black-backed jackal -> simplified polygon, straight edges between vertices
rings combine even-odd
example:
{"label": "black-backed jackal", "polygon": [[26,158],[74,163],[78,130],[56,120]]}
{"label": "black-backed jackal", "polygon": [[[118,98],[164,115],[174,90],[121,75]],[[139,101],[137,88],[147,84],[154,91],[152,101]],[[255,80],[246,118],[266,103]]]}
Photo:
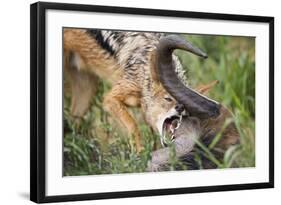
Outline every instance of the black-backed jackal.
{"label": "black-backed jackal", "polygon": [[[183,112],[199,119],[201,125],[199,129],[203,137],[211,137],[218,133],[223,125],[226,119],[231,116],[228,110],[216,102],[202,95],[208,91],[212,84],[193,90],[187,86],[187,81],[185,77],[183,69],[177,57],[173,53],[173,49],[182,49],[193,53],[204,58],[207,57],[202,51],[181,38],[180,36],[170,35],[166,36],[162,34],[156,33],[109,31],[88,29],[72,29],[64,28],[64,69],[70,79],[72,96],[71,101],[71,114],[76,117],[83,117],[89,106],[90,100],[95,94],[99,78],[108,82],[112,85],[112,89],[104,95],[103,104],[103,108],[117,121],[127,129],[129,135],[134,136],[137,151],[141,151],[141,134],[138,128],[138,124],[128,111],[128,107],[140,107],[147,123],[151,128],[161,136],[166,129],[171,129],[171,126],[177,126],[175,122]],[[239,141],[239,136],[233,123],[224,130],[223,137],[220,141],[219,146],[224,149]]]}

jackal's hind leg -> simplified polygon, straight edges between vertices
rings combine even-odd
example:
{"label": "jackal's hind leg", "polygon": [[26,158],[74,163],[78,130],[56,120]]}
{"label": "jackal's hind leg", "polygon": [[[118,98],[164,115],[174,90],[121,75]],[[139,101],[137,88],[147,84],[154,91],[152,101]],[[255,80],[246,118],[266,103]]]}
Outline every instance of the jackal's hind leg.
{"label": "jackal's hind leg", "polygon": [[68,86],[70,90],[71,102],[70,108],[70,112],[73,117],[80,118],[85,114],[89,107],[92,98],[95,94],[97,89],[98,79],[95,75],[87,73],[83,71],[80,71],[75,68],[71,67],[66,67],[64,70],[66,77],[66,83]]}
{"label": "jackal's hind leg", "polygon": [[64,51],[64,70],[66,79],[70,86],[71,100],[71,104],[70,109],[72,117],[81,118],[85,114],[88,109],[90,105],[91,98],[95,95],[97,88],[98,78],[92,73],[85,72],[87,66],[79,54],[69,51]]}
{"label": "jackal's hind leg", "polygon": [[[127,129],[129,135],[133,136],[135,141],[136,147],[137,152],[140,152],[142,148],[140,138],[140,133],[137,124],[135,120],[130,114],[126,105],[128,104],[128,99],[132,99],[132,95],[133,96],[137,99],[137,95],[136,88],[128,82],[127,83],[123,82],[123,83],[116,84],[112,89],[104,98],[103,105],[105,110],[112,115],[115,120],[116,120]],[[132,106],[131,102],[130,104],[129,102],[130,106]],[[134,105],[137,106],[137,104]]]}
{"label": "jackal's hind leg", "polygon": [[71,68],[69,73],[71,78],[70,82],[71,86],[71,108],[70,106],[71,115],[74,117],[80,118],[85,114],[88,109],[90,105],[90,102],[92,98],[95,94],[97,89],[98,79],[96,76],[87,73],[82,71],[83,72]]}

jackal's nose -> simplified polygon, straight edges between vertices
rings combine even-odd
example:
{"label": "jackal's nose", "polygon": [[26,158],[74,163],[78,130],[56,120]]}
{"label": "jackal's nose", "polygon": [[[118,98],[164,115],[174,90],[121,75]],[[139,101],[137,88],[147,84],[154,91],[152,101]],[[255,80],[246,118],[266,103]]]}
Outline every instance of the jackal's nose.
{"label": "jackal's nose", "polygon": [[175,109],[180,115],[184,110],[185,109],[183,104],[178,104],[175,106]]}

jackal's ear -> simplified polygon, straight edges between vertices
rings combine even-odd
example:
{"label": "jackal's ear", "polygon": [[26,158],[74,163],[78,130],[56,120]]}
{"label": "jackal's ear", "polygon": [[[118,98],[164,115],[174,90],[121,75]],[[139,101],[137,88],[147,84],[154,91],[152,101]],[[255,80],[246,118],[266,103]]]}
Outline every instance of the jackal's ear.
{"label": "jackal's ear", "polygon": [[209,93],[209,92],[213,87],[219,83],[219,81],[217,80],[215,80],[207,84],[204,84],[197,86],[195,90],[201,94],[205,95]]}
{"label": "jackal's ear", "polygon": [[157,67],[156,54],[156,50],[155,50],[151,52],[150,59],[150,70],[152,78],[152,82],[157,83],[157,84],[160,83],[157,71]]}

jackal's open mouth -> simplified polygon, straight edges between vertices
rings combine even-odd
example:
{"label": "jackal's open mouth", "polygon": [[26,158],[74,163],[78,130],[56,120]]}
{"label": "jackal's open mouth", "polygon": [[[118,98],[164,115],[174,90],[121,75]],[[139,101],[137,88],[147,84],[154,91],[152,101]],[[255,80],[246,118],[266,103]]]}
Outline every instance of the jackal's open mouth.
{"label": "jackal's open mouth", "polygon": [[162,130],[162,136],[161,142],[164,146],[168,144],[170,143],[168,142],[173,142],[176,137],[175,132],[176,129],[178,129],[181,123],[181,116],[174,115],[170,117],[168,117],[166,118],[163,123]]}

